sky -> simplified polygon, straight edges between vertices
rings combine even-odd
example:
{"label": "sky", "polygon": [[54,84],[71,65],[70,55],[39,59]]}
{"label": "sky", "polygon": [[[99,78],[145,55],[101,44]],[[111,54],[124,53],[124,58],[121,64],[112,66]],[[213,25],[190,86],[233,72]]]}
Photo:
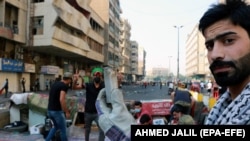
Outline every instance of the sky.
{"label": "sky", "polygon": [[[209,7],[213,4],[217,3],[217,0],[120,0],[121,9],[122,9],[121,17],[128,20],[128,21],[131,26],[131,36],[130,40],[137,41],[138,45],[144,48],[146,52],[146,69],[147,71],[154,67],[170,68],[170,71],[175,74],[177,73],[178,43],[179,43],[179,73],[185,75],[185,44],[187,36],[191,32],[195,25],[199,23],[200,18]],[[183,26],[183,27],[179,29],[179,39],[178,36],[178,29],[173,27],[176,26],[178,27]]]}

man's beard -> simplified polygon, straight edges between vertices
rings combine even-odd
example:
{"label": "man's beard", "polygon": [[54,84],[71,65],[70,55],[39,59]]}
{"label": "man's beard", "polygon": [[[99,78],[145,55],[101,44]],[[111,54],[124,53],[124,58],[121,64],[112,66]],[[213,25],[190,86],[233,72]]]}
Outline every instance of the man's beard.
{"label": "man's beard", "polygon": [[[232,61],[223,61],[217,60],[219,61],[214,61],[209,67],[215,79],[216,83],[220,86],[230,86],[238,84],[245,80],[250,74],[250,53],[247,54],[238,60]],[[227,72],[223,72],[215,73],[214,72],[213,70],[217,67],[222,67],[224,66],[228,66],[234,69]]]}

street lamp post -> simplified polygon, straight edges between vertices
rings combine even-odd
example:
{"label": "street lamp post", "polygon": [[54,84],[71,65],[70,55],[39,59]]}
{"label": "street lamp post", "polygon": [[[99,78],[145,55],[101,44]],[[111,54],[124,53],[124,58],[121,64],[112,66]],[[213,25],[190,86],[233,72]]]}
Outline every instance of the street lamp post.
{"label": "street lamp post", "polygon": [[177,42],[178,46],[176,47],[178,47],[177,56],[177,82],[179,79],[179,32],[180,28],[184,27],[182,26],[175,26],[173,27],[177,29],[177,40],[178,38]]}
{"label": "street lamp post", "polygon": [[169,76],[168,77],[170,78],[171,71],[170,67],[172,67],[170,65],[171,61],[171,57],[173,56],[168,56],[169,60]]}

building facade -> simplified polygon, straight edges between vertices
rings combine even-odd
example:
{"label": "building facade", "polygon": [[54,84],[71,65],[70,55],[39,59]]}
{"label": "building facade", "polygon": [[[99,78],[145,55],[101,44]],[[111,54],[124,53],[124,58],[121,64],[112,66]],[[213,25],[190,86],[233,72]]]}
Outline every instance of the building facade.
{"label": "building facade", "polygon": [[[0,85],[2,85],[7,77],[8,81],[9,79],[9,91],[11,91],[19,89],[19,80],[23,77],[29,77],[28,73],[34,73],[34,64],[30,65],[29,69],[24,70],[25,66],[25,62],[23,60],[24,56],[24,52],[22,46],[26,44],[26,39],[27,35],[28,35],[26,31],[27,19],[27,13],[28,9],[27,4],[28,2],[24,0],[19,1],[9,0],[1,0],[0,3]],[[27,86],[30,83],[26,83]],[[28,74],[26,72],[27,70]]]}
{"label": "building facade", "polygon": [[130,57],[131,65],[131,76],[132,80],[130,81],[134,82],[137,81],[138,67],[138,46],[139,48],[138,42],[134,41],[131,41],[131,53]]}
{"label": "building facade", "polygon": [[206,56],[206,49],[204,44],[205,40],[203,36],[199,31],[198,29],[198,25],[196,25],[191,32],[190,34],[189,32],[186,42],[186,59],[185,57],[186,63],[186,76],[190,77],[189,78],[189,79],[206,80],[209,75],[210,77],[210,70],[209,72],[208,62]]}
{"label": "building facade", "polygon": [[131,29],[131,25],[129,23],[127,19],[122,18],[121,27],[120,42],[120,46],[122,50],[122,58],[123,56],[122,64],[119,70],[123,75],[123,81],[126,82],[130,82],[131,78],[130,79],[131,69],[131,63],[130,59],[131,49],[130,41],[131,33],[130,34]]}
{"label": "building facade", "polygon": [[[131,65],[131,56],[130,33],[131,27],[128,22],[120,17],[121,9],[119,0],[31,0],[1,0],[0,5],[0,86],[4,81],[8,77],[10,86],[9,91],[16,92],[21,91],[21,85],[20,80],[25,77],[26,81],[25,86],[27,91],[32,91],[37,78],[40,83],[40,90],[45,90],[45,84],[46,80],[54,80],[57,78],[61,78],[64,72],[71,72],[82,77],[86,81],[91,80],[91,69],[98,67],[109,66],[119,71],[128,78],[132,76],[132,74],[137,75],[137,65]],[[134,59],[139,57],[132,56]],[[134,55],[138,55],[137,51]]]}
{"label": "building facade", "polygon": [[143,81],[145,74],[146,76],[145,71],[146,73],[145,68],[145,63],[146,59],[145,61],[146,55],[146,53],[143,47],[141,46],[139,46],[138,49],[138,65],[137,80],[141,81],[142,79]]}
{"label": "building facade", "polygon": [[90,5],[104,21],[106,24],[104,37],[105,41],[104,50],[104,57],[105,55],[104,61],[104,65],[111,67],[115,70],[119,69],[121,67],[122,63],[122,50],[120,46],[120,31],[121,19],[120,15],[122,12],[120,5],[120,1],[118,0],[91,0],[91,4]]}
{"label": "building facade", "polygon": [[[0,19],[1,65],[0,72],[1,78],[5,77],[9,79],[10,91],[16,92],[21,90],[20,80],[24,77],[27,80],[25,85],[27,90],[28,91],[32,90],[35,80],[39,78],[40,84],[40,90],[45,90],[45,81],[48,79],[54,79],[62,74],[66,71],[82,75],[82,77],[91,77],[90,74],[91,68],[102,65],[104,61],[104,34],[105,22],[91,9],[90,4],[91,0],[66,1],[66,0],[12,0],[2,0],[0,3]],[[4,81],[2,78],[0,83]]]}

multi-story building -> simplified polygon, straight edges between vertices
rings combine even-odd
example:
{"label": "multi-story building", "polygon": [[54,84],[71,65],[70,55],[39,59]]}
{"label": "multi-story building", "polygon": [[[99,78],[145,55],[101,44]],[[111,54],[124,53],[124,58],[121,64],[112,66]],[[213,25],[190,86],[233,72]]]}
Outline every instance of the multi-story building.
{"label": "multi-story building", "polygon": [[162,80],[167,78],[167,77],[169,73],[169,69],[168,68],[160,67],[156,67],[152,68],[151,76],[154,77],[160,77]]}
{"label": "multi-story building", "polygon": [[204,39],[203,35],[199,32],[197,25],[196,25],[188,36],[186,42],[186,66],[186,76],[190,77],[193,79],[205,80],[207,76],[210,76],[210,72],[208,68],[208,62],[206,56],[206,49],[204,43],[205,42]]}
{"label": "multi-story building", "polygon": [[130,70],[131,68],[131,73],[129,77],[129,80],[133,82],[138,81],[139,81],[143,80],[146,75],[146,64],[145,66],[146,58],[146,52],[143,47],[139,46],[138,42],[136,41],[132,41],[130,42],[131,46],[131,50],[130,59],[131,63]]}
{"label": "multi-story building", "polygon": [[119,43],[120,41],[120,28],[121,20],[120,15],[122,12],[120,5],[120,1],[118,0],[91,0],[90,6],[91,4],[91,6],[104,21],[107,25],[105,29],[105,36],[104,34],[105,41],[105,45],[104,52],[105,56],[104,61],[104,65],[110,66],[111,67],[115,70],[119,69],[121,67],[123,58],[121,54],[122,50]]}
{"label": "multi-story building", "polygon": [[135,41],[131,41],[131,53],[130,57],[131,65],[131,77],[133,82],[138,80],[137,79],[136,77],[138,73],[138,47],[139,47],[137,42]]}
{"label": "multi-story building", "polygon": [[131,50],[130,39],[131,35],[130,30],[131,32],[131,26],[128,21],[127,19],[123,19],[122,17],[121,28],[121,32],[120,37],[121,43],[120,41],[120,46],[122,50],[122,55],[123,59],[122,61],[122,65],[119,70],[120,70],[120,71],[123,75],[124,76],[123,81],[128,82],[128,80],[132,80],[130,79],[129,79],[131,72],[131,63],[130,58]]}
{"label": "multi-story building", "polygon": [[145,68],[145,64],[146,52],[142,46],[139,46],[138,49],[138,65],[137,80],[138,80],[140,81],[144,79],[145,74],[146,75],[145,71],[146,72]]}
{"label": "multi-story building", "polygon": [[[41,90],[45,89],[45,79],[53,79],[67,71],[74,73],[78,73],[83,77],[90,77],[91,68],[102,65],[104,61],[104,33],[105,23],[100,16],[91,9],[90,4],[91,0],[80,0],[76,1],[60,0],[21,0],[17,1],[9,0],[2,0],[0,3],[0,49],[1,55],[0,74],[2,78],[9,78],[10,91],[20,91],[20,81],[23,76],[27,81],[26,85],[28,92],[33,85],[36,78],[40,79],[40,86]],[[5,80],[4,79],[0,79],[0,83]]]}
{"label": "multi-story building", "polygon": [[147,74],[146,71],[146,61],[147,53],[145,49],[143,49],[143,77],[142,75],[143,79],[145,78]]}
{"label": "multi-story building", "polygon": [[[116,70],[121,69],[124,74],[130,77],[132,73],[128,66],[131,66],[129,48],[131,48],[130,43],[124,44],[124,50],[119,46],[123,43],[120,37],[122,28],[120,15],[121,11],[119,0],[57,0],[1,0],[0,5],[0,84],[4,82],[5,78],[9,78],[10,91],[15,92],[21,91],[20,79],[26,78],[26,91],[32,90],[36,79],[39,79],[40,85],[40,90],[45,90],[45,82],[47,79],[54,80],[62,75],[66,71],[78,74],[85,80],[90,77],[92,68],[99,67],[106,65],[113,67]],[[127,25],[126,37],[123,37],[128,43],[130,35],[129,31],[131,27]],[[137,72],[136,66],[134,71]],[[122,67],[123,64],[127,67]]]}
{"label": "multi-story building", "polygon": [[[26,44],[27,32],[26,33],[27,20],[28,2],[24,0],[19,1],[7,0],[1,0],[0,3],[0,84],[1,86],[7,77],[9,81],[9,91],[14,91],[18,89],[19,89],[19,81],[22,77],[26,77],[25,71],[29,71],[30,70],[32,74],[34,72],[33,70],[34,66],[33,65],[29,67],[31,69],[28,70],[23,68],[26,66],[24,61],[23,60],[25,52],[23,50],[22,46]],[[27,82],[26,85],[29,86],[29,82]],[[27,53],[26,56],[28,56]]]}

